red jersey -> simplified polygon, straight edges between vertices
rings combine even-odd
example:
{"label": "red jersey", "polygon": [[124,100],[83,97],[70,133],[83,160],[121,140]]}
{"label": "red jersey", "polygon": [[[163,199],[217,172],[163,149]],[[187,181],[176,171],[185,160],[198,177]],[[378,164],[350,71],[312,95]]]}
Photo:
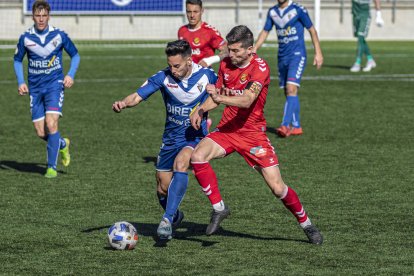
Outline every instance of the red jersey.
{"label": "red jersey", "polygon": [[256,99],[249,108],[241,108],[233,106],[226,106],[223,112],[222,117],[217,128],[222,132],[249,131],[255,131],[266,132],[266,121],[264,115],[264,107],[270,82],[270,69],[266,61],[254,54],[252,59],[248,65],[242,68],[236,66],[232,64],[229,57],[225,58],[220,64],[218,75],[218,80],[216,84],[217,88],[225,87],[236,91],[235,97],[243,95],[244,90],[249,83],[258,82],[262,87],[261,91]]}
{"label": "red jersey", "polygon": [[191,29],[186,25],[182,26],[178,31],[178,38],[188,41],[191,47],[192,51],[192,58],[195,63],[197,63],[203,59],[203,58],[212,56],[215,54],[215,50],[225,43],[225,40],[221,36],[219,32],[213,27],[204,22],[203,22],[199,28],[195,30]]}

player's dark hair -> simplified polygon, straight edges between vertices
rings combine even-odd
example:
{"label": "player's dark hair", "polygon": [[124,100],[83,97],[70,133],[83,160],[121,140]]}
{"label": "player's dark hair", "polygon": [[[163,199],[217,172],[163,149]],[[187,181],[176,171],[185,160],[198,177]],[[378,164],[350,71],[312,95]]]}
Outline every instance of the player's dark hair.
{"label": "player's dark hair", "polygon": [[186,0],[186,5],[189,4],[201,6],[199,7],[202,8],[202,1],[200,0]]}
{"label": "player's dark hair", "polygon": [[33,4],[32,9],[32,13],[34,14],[36,10],[47,10],[47,11],[49,14],[51,9],[48,2],[44,0],[36,0]]}
{"label": "player's dark hair", "polygon": [[166,47],[165,52],[167,56],[168,57],[177,55],[181,55],[183,57],[187,57],[191,56],[192,52],[190,45],[187,41],[183,40],[175,40],[177,41],[168,42]]}
{"label": "player's dark hair", "polygon": [[247,26],[243,25],[239,25],[231,29],[231,31],[227,34],[226,39],[229,45],[241,42],[243,48],[247,49],[248,47],[253,46],[254,41],[254,37],[252,32]]}

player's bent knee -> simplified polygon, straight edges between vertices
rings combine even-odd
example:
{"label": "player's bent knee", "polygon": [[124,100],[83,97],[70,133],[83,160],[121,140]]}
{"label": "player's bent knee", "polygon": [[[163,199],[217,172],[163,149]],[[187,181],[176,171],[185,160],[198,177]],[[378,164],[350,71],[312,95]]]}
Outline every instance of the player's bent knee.
{"label": "player's bent knee", "polygon": [[205,162],[206,160],[206,154],[201,150],[196,149],[192,154],[191,157],[191,161],[194,162]]}
{"label": "player's bent knee", "polygon": [[297,94],[297,92],[298,90],[296,86],[292,86],[294,87],[288,87],[286,90],[286,96],[296,96]]}
{"label": "player's bent knee", "polygon": [[187,171],[189,166],[189,162],[184,160],[176,160],[176,161],[174,165],[174,171],[182,172],[186,172]]}

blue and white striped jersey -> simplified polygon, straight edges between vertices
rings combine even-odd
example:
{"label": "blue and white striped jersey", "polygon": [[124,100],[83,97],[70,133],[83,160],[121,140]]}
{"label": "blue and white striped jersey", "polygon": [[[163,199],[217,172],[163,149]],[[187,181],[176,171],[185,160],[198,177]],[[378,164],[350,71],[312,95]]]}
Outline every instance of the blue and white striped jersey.
{"label": "blue and white striped jersey", "polygon": [[28,82],[31,91],[38,89],[46,88],[52,85],[56,85],[58,81],[63,81],[64,76],[63,71],[63,66],[62,53],[64,48],[71,58],[75,56],[78,52],[77,48],[65,32],[54,27],[50,26],[40,33],[33,26],[20,36],[14,56],[14,60],[21,63],[25,55],[27,52],[28,62]]}
{"label": "blue and white striped jersey", "polygon": [[307,29],[311,28],[313,25],[306,9],[295,2],[290,1],[287,7],[280,9],[278,4],[269,9],[264,29],[268,33],[272,28],[274,24],[278,38],[279,48],[278,56],[281,58],[295,54],[306,55],[306,51],[304,39],[304,27]]}
{"label": "blue and white striped jersey", "polygon": [[157,91],[161,92],[165,104],[166,112],[166,119],[163,140],[165,147],[179,145],[188,141],[192,141],[198,138],[202,138],[208,133],[206,123],[206,113],[199,130],[195,130],[191,125],[189,118],[191,111],[199,104],[204,102],[209,96],[206,90],[207,84],[216,84],[217,77],[213,70],[209,68],[204,68],[198,64],[192,63],[192,71],[189,77],[181,80],[174,77],[168,67],[149,78],[137,91],[138,95],[145,100]]}

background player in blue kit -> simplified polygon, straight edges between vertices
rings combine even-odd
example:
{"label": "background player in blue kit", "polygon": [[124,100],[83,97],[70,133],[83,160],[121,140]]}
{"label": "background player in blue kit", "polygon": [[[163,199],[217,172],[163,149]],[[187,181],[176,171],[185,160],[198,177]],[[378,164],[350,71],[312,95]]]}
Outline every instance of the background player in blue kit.
{"label": "background player in blue kit", "polygon": [[178,226],[184,216],[178,209],[188,186],[188,176],[187,172],[192,152],[200,140],[208,133],[206,121],[207,112],[204,116],[201,129],[195,130],[191,125],[188,115],[209,97],[206,91],[207,84],[215,84],[217,77],[212,69],[205,68],[193,62],[191,56],[191,48],[188,42],[183,39],[168,43],[165,51],[167,58],[168,67],[152,76],[135,92],[120,101],[116,101],[112,107],[115,112],[119,112],[123,109],[135,106],[159,90],[162,94],[166,110],[166,119],[162,142],[156,165],[157,193],[160,204],[165,211],[157,231],[158,236],[163,239],[172,239],[172,228]]}
{"label": "background player in blue kit", "polygon": [[314,46],[315,54],[313,63],[319,70],[323,62],[323,57],[317,33],[305,8],[294,2],[286,0],[278,0],[278,4],[269,9],[265,25],[258,38],[254,49],[254,53],[259,49],[266,39],[274,24],[277,34],[279,47],[278,54],[279,86],[284,89],[286,97],[286,101],[284,109],[283,119],[280,127],[276,129],[277,133],[282,137],[286,137],[292,135],[301,135],[303,132],[300,122],[300,105],[298,95],[298,89],[306,64],[306,51],[304,37],[304,28],[308,29]]}
{"label": "background player in blue kit", "polygon": [[[68,166],[70,162],[69,145],[70,141],[66,138],[61,138],[58,128],[58,121],[60,116],[62,116],[62,110],[64,98],[64,88],[68,88],[72,87],[77,69],[80,61],[80,57],[75,46],[66,33],[48,24],[50,17],[50,5],[45,1],[39,0],[34,2],[32,9],[32,13],[34,25],[21,35],[17,45],[14,57],[14,67],[18,83],[18,91],[19,95],[30,94],[30,105],[33,123],[38,136],[47,142],[47,169],[45,177],[52,178],[57,176],[56,166],[59,150],[62,156],[62,162],[64,166]],[[71,65],[69,71],[65,77],[63,73],[63,62],[62,55],[63,49],[68,53],[71,58]],[[24,79],[22,60],[27,53],[28,61],[28,87]]]}

